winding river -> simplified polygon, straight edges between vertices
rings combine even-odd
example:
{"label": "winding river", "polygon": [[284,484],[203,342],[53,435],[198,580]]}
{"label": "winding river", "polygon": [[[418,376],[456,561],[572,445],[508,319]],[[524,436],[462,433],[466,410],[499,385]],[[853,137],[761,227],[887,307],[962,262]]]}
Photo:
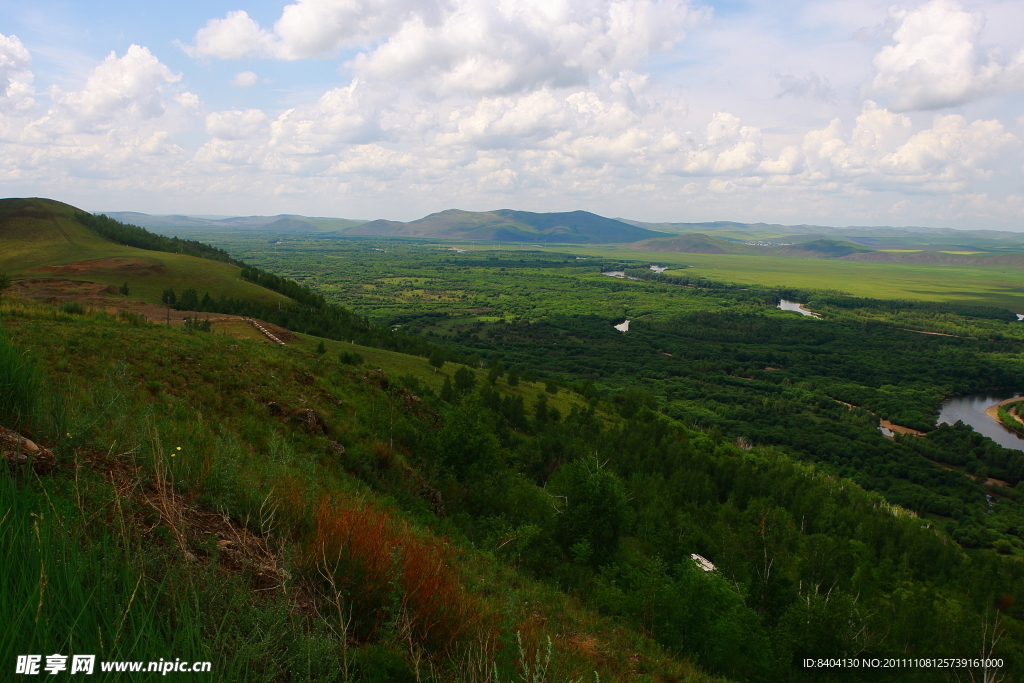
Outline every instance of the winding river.
{"label": "winding river", "polygon": [[1024,450],[1024,437],[1003,426],[996,420],[986,414],[986,409],[1004,400],[1024,396],[1023,392],[991,392],[970,394],[950,399],[941,405],[937,424],[953,424],[958,420],[973,427],[976,432],[983,434],[1002,446],[1007,448]]}

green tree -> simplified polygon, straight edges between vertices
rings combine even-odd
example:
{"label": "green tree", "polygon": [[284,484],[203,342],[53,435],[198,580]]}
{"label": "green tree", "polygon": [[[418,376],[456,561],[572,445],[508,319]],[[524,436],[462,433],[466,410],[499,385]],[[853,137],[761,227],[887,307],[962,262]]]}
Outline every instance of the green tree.
{"label": "green tree", "polygon": [[119,288],[119,293],[126,296],[128,295],[130,291],[129,286],[127,282],[124,282]]}
{"label": "green tree", "polygon": [[504,368],[502,362],[495,360],[491,365],[488,374],[488,381],[492,386],[499,380],[504,373]]}
{"label": "green tree", "polygon": [[511,367],[508,371],[506,380],[509,387],[515,387],[519,385],[520,377],[518,371],[515,367]]}
{"label": "green tree", "polygon": [[170,306],[174,306],[177,300],[176,295],[173,288],[166,288],[161,297],[161,301],[166,305]]}
{"label": "green tree", "polygon": [[194,310],[198,307],[199,299],[197,291],[193,288],[189,288],[184,290],[178,299],[175,307],[179,310]]}
{"label": "green tree", "polygon": [[11,283],[11,279],[6,272],[0,272],[0,292],[10,287]]}
{"label": "green tree", "polygon": [[445,362],[444,351],[441,347],[434,347],[431,351],[428,361],[431,366],[433,366],[435,373],[444,366]]}
{"label": "green tree", "polygon": [[322,355],[326,353],[326,347],[322,339],[316,347],[315,351],[318,355]]}
{"label": "green tree", "polygon": [[451,383],[450,378],[446,376],[444,382],[440,395],[440,398],[444,401],[450,404],[457,402],[458,397]]}
{"label": "green tree", "polygon": [[535,421],[538,431],[542,431],[548,420],[549,413],[546,393],[539,393],[535,406]]}
{"label": "green tree", "polygon": [[554,395],[557,394],[558,389],[558,385],[555,379],[547,379],[545,382],[545,391],[550,394]]}
{"label": "green tree", "polygon": [[464,395],[472,392],[476,385],[476,378],[474,372],[463,366],[458,369],[454,376],[454,386],[459,395]]}
{"label": "green tree", "polygon": [[632,514],[622,482],[616,474],[598,465],[596,461],[588,458],[574,461],[562,467],[551,478],[548,488],[556,497],[559,510],[557,535],[560,542],[567,551],[583,542],[589,543],[591,565],[599,566],[611,560],[618,547],[619,539],[629,526]]}

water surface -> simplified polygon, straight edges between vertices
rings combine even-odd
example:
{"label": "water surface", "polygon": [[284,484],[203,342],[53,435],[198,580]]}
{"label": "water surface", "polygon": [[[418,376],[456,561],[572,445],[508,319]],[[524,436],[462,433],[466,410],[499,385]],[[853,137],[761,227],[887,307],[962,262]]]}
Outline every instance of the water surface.
{"label": "water surface", "polygon": [[785,311],[790,311],[797,312],[805,316],[813,317],[817,317],[816,314],[803,307],[802,304],[782,299],[778,305],[778,308]]}
{"label": "water surface", "polygon": [[973,427],[976,432],[983,434],[1002,446],[1008,448],[1024,450],[1024,438],[1007,428],[985,413],[986,409],[1002,401],[1024,395],[1020,392],[990,392],[970,394],[950,399],[941,405],[937,424],[953,424],[959,420]]}

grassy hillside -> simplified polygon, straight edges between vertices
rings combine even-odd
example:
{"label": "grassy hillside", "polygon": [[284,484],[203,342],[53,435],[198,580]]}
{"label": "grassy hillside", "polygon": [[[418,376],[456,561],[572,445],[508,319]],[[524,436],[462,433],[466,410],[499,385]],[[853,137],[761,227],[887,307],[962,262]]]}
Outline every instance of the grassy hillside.
{"label": "grassy hillside", "polygon": [[[429,383],[436,376],[421,359],[358,348],[377,369],[338,362],[333,347],[326,355],[213,333],[189,332],[98,314],[72,315],[10,298],[0,298],[0,357],[10,337],[33,358],[35,400],[13,426],[56,454],[56,469],[0,471],[0,549],[26,561],[0,576],[0,656],[11,661],[21,652],[90,652],[105,660],[157,660],[160,656],[212,662],[212,674],[196,680],[267,681],[416,681],[597,680],[714,680],[678,654],[596,612],[552,586],[518,570],[517,557],[529,550],[530,524],[506,527],[495,517],[478,539],[469,534],[467,490],[430,460],[430,443],[460,418],[436,399],[412,397],[410,373]],[[486,497],[548,496],[502,474],[501,482],[477,483]],[[521,384],[520,391],[529,396],[539,387]],[[579,398],[554,403],[568,409]]]}
{"label": "grassy hillside", "polygon": [[79,210],[69,205],[46,199],[3,199],[0,203],[0,271],[5,272],[15,280],[57,280],[91,282],[117,287],[128,282],[131,298],[159,304],[162,292],[169,287],[181,290],[192,286],[201,293],[257,301],[271,306],[287,300],[281,295],[241,280],[237,266],[185,255],[152,251],[119,245],[104,239],[74,219]]}
{"label": "grassy hillside", "polygon": [[348,235],[408,237],[447,239],[464,239],[513,242],[599,243],[631,242],[660,235],[655,232],[616,220],[581,211],[558,213],[537,213],[509,210],[485,212],[472,212],[457,210],[445,210],[408,223],[383,220],[372,221],[344,231]]}

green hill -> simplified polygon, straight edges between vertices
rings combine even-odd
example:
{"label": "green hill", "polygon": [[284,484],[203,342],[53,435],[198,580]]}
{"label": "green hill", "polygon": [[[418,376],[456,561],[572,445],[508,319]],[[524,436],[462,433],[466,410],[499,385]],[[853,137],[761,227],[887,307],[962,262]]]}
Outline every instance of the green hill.
{"label": "green hill", "polygon": [[396,221],[376,220],[345,230],[345,235],[360,235],[478,240],[508,242],[584,243],[624,243],[660,236],[657,232],[583,211],[552,213],[538,213],[510,210],[501,210],[486,212],[472,212],[453,209],[432,214],[420,219],[406,223]]}
{"label": "green hill", "polygon": [[149,250],[117,244],[101,236],[75,219],[81,209],[53,200],[37,198],[26,199],[0,199],[0,272],[5,272],[16,281],[43,280],[89,282],[118,287],[127,282],[133,299],[140,299],[150,303],[159,303],[162,292],[169,287],[179,290],[190,287],[213,296],[250,300],[273,306],[288,300],[279,294],[240,279],[238,266],[188,255]]}
{"label": "green hill", "polygon": [[740,254],[761,253],[760,249],[710,236],[700,233],[693,233],[684,235],[643,240],[631,245],[631,248],[643,251],[653,251],[710,254]]}

